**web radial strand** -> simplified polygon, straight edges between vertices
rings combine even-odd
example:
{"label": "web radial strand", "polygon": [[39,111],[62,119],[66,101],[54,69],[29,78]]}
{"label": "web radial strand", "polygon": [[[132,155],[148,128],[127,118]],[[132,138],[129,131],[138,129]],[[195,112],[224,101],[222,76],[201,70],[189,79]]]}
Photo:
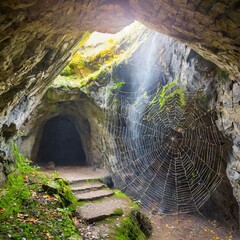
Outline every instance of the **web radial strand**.
{"label": "web radial strand", "polygon": [[148,85],[144,85],[133,92],[133,86],[124,84],[117,89],[114,86],[108,93],[106,104],[106,128],[110,135],[109,142],[109,147],[108,166],[113,173],[120,178],[127,193],[132,195],[140,200],[144,206],[163,214],[174,214],[184,212],[189,212],[198,210],[209,198],[220,182],[221,178],[222,147],[224,144],[224,138],[216,127],[212,111],[206,110],[198,106],[196,99],[196,95],[192,94],[183,93],[177,84],[173,83],[163,86],[157,80]]}

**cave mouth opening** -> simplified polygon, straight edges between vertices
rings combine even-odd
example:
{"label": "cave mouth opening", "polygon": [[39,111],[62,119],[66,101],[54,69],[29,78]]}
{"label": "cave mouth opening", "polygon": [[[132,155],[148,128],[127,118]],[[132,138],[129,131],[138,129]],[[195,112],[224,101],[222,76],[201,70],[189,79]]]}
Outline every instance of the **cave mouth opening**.
{"label": "cave mouth opening", "polygon": [[66,117],[62,116],[57,116],[47,121],[43,129],[39,147],[38,149],[36,161],[40,166],[47,166],[48,164],[53,162],[55,166],[87,166],[86,155],[82,143],[81,138],[74,123]]}

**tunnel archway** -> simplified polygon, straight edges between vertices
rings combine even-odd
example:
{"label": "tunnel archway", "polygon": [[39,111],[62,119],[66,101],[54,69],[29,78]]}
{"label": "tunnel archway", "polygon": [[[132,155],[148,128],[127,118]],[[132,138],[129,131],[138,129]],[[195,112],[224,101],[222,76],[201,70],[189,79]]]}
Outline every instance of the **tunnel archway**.
{"label": "tunnel archway", "polygon": [[55,166],[84,166],[87,164],[86,159],[86,155],[84,151],[81,139],[76,127],[72,121],[67,118],[63,116],[57,116],[47,121],[43,129],[41,138],[37,154],[36,162],[40,165],[43,166],[50,162],[54,162]]}

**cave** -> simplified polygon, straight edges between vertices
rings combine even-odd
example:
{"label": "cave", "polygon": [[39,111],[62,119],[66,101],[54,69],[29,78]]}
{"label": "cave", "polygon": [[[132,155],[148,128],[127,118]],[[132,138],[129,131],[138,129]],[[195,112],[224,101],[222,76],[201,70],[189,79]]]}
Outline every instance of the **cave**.
{"label": "cave", "polygon": [[[239,218],[238,211],[240,204],[240,121],[239,117],[240,105],[240,69],[239,64],[240,54],[239,29],[240,6],[239,1],[174,1],[150,0],[66,1],[19,1],[0,1],[0,53],[3,60],[0,65],[0,186],[5,186],[9,174],[18,166],[12,152],[12,142],[16,143],[27,158],[44,167],[53,162],[55,166],[81,166],[91,166],[95,170],[100,166],[109,165],[115,186],[145,205],[151,214],[178,214],[195,212],[221,222],[218,228],[226,227],[232,232],[237,231]],[[158,60],[154,61],[146,56],[154,50],[154,41],[148,40],[146,30],[140,35],[135,27],[131,34],[132,41],[124,41],[116,45],[116,51],[103,51],[95,57],[82,58],[87,38],[94,31],[116,33],[136,20],[148,28],[166,35],[158,39]],[[201,237],[198,230],[185,233],[186,239],[215,239],[215,236]],[[153,79],[153,85],[142,79],[148,74],[160,75]],[[124,47],[133,42],[138,44],[133,47],[137,52],[125,51]],[[192,121],[192,115],[203,121],[208,114],[211,123]],[[167,238],[156,223],[156,228],[163,240]],[[115,63],[125,52],[128,59]],[[151,65],[140,61],[143,55],[146,60],[150,59]],[[24,175],[24,180],[32,184],[31,177]],[[126,124],[131,125],[131,131],[126,131]],[[170,157],[170,162],[163,158],[164,154]],[[196,103],[189,98],[196,95]],[[160,137],[162,133],[166,133],[167,138]],[[109,39],[108,44],[112,44],[114,39]],[[84,47],[80,52],[76,47]],[[138,146],[136,139],[143,145]],[[158,147],[166,151],[159,152]],[[154,200],[160,205],[154,206]],[[139,77],[139,82],[132,83]],[[156,70],[148,72],[147,68]],[[195,126],[191,122],[200,123]],[[217,161],[212,161],[214,155]],[[159,240],[158,235],[152,234]],[[134,130],[141,130],[139,134]],[[103,99],[108,100],[106,105]],[[8,238],[9,234],[2,238]]]}
{"label": "cave", "polygon": [[55,166],[86,166],[86,155],[84,151],[81,139],[76,127],[73,122],[66,117],[62,116],[57,116],[47,121],[43,129],[36,160],[37,164],[41,166],[45,166],[49,164],[49,162],[53,162]]}

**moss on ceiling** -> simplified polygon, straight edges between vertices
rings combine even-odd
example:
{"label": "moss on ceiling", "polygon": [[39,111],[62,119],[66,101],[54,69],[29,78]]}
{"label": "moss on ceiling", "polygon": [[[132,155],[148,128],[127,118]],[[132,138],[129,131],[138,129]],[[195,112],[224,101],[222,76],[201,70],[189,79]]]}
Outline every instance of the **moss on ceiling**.
{"label": "moss on ceiling", "polygon": [[118,66],[121,63],[127,61],[141,44],[146,41],[151,31],[138,22],[135,22],[118,33],[105,36],[104,35],[100,36],[104,40],[94,40],[94,34],[96,33],[91,34],[87,32],[83,35],[81,40],[76,49],[76,52],[68,64],[53,82],[52,87],[56,88],[63,87],[72,88],[76,87],[83,88],[87,88],[92,85],[93,82],[98,81],[103,81],[109,78],[114,67]]}

